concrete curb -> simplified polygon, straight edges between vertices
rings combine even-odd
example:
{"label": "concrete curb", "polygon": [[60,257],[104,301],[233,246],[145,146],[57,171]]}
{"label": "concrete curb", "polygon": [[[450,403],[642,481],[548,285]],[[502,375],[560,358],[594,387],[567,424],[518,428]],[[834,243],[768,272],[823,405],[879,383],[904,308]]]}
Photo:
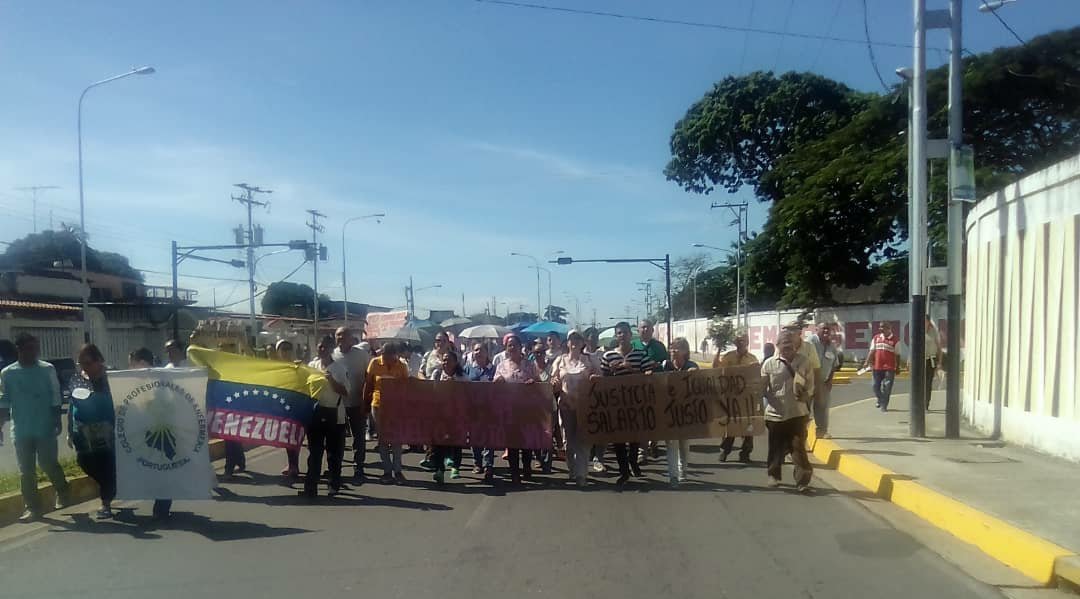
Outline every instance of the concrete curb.
{"label": "concrete curb", "polygon": [[[68,479],[69,487],[69,503],[81,503],[98,497],[99,493],[97,484],[89,477],[85,475],[79,475]],[[24,509],[21,493],[17,491],[0,495],[0,528],[16,522]],[[43,513],[50,513],[55,500],[55,491],[51,483],[47,482],[38,487],[41,504],[44,508]],[[222,440],[211,440],[208,445],[211,462],[224,458],[224,445]]]}
{"label": "concrete curb", "polygon": [[817,439],[815,427],[810,425],[808,439],[814,457],[880,497],[911,512],[922,519],[968,543],[973,544],[986,554],[1044,585],[1049,585],[1061,580],[1075,586],[1080,586],[1080,557],[1073,551],[1057,545],[918,483],[909,476],[891,471],[863,457],[851,454],[831,440]]}

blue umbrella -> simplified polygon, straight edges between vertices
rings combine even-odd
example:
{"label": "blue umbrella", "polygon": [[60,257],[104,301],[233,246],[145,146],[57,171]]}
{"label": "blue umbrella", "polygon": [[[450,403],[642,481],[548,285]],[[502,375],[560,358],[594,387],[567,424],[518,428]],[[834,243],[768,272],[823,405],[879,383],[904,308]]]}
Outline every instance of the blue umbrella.
{"label": "blue umbrella", "polygon": [[549,333],[554,332],[564,338],[571,328],[568,325],[552,321],[541,321],[529,326],[521,332],[536,335],[545,335]]}

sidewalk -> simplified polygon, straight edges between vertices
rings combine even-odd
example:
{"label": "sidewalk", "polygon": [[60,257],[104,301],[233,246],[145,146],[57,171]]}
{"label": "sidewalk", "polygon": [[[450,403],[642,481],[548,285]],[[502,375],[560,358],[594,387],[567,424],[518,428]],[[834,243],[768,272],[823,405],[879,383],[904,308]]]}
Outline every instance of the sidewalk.
{"label": "sidewalk", "polygon": [[832,440],[812,440],[815,457],[904,508],[959,537],[980,547],[983,551],[1045,584],[1059,576],[1077,586],[1080,545],[1080,465],[995,441],[964,427],[959,440],[944,440],[944,392],[934,392],[932,407],[926,418],[926,439],[911,438],[908,433],[908,395],[893,395],[888,413],[881,413],[870,399],[834,408],[829,415]]}

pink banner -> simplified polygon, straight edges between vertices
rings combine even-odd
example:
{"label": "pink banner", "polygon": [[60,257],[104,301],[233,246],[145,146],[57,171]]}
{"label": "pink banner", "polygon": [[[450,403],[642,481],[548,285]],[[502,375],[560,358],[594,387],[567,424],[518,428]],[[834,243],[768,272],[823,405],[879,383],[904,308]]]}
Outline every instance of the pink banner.
{"label": "pink banner", "polygon": [[528,449],[551,449],[553,401],[551,386],[544,384],[529,384],[439,381],[383,378],[376,383],[380,386],[379,429],[380,439],[396,444]]}

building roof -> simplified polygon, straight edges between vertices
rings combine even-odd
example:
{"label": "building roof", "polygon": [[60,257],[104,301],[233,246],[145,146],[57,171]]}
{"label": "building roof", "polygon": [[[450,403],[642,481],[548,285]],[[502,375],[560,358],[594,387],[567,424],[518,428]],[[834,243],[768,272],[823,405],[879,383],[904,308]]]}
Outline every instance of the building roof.
{"label": "building roof", "polygon": [[81,311],[81,307],[60,304],[6,299],[0,299],[0,310],[35,310],[77,313]]}

